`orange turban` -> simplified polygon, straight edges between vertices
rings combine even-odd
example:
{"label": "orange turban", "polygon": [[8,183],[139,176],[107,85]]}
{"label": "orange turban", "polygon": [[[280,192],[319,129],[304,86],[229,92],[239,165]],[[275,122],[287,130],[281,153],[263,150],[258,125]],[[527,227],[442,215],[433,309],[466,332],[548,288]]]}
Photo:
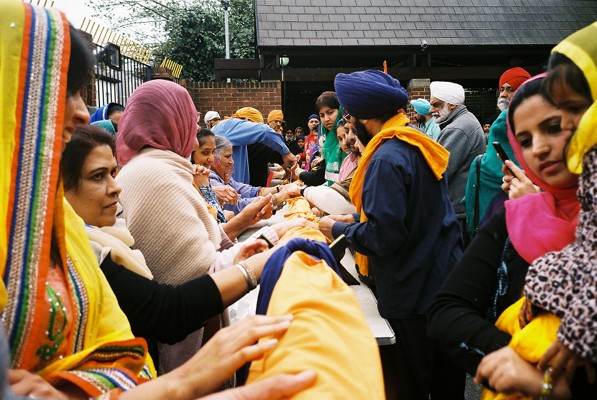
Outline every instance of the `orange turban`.
{"label": "orange turban", "polygon": [[519,67],[515,67],[507,70],[502,74],[499,80],[499,88],[501,88],[504,84],[508,84],[515,90],[519,88],[523,83],[532,76],[524,69]]}
{"label": "orange turban", "polygon": [[281,121],[285,120],[284,119],[284,116],[282,111],[280,110],[273,110],[268,114],[267,121],[268,123],[272,121],[277,119]]}
{"label": "orange turban", "polygon": [[260,111],[254,108],[250,107],[243,107],[236,111],[236,112],[232,117],[236,118],[245,119],[257,123],[263,123],[264,121],[263,117]]}

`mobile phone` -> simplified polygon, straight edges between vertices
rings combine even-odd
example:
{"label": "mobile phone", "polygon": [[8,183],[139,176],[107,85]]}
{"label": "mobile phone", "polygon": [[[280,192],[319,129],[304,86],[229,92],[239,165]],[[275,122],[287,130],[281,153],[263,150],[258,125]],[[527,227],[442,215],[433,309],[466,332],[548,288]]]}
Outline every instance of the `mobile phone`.
{"label": "mobile phone", "polygon": [[[508,156],[501,145],[498,141],[493,141],[492,144],[499,156],[504,165],[506,160],[510,160]],[[507,166],[507,168],[514,177],[515,175]]]}

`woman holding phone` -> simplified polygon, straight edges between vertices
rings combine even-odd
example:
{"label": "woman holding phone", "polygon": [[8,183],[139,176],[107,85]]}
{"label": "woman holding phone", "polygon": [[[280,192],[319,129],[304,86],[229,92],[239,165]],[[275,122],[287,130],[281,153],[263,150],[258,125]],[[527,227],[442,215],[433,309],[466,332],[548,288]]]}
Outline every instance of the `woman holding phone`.
{"label": "woman holding phone", "polygon": [[[573,241],[580,205],[576,197],[579,176],[569,172],[565,165],[564,150],[571,135],[570,131],[560,129],[562,114],[552,103],[543,86],[543,76],[539,76],[526,82],[517,92],[511,102],[508,115],[509,139],[517,158],[532,181],[541,187],[542,192],[507,201],[504,208],[481,228],[438,294],[430,310],[428,334],[454,359],[474,377],[481,359],[486,355],[508,346],[512,336],[494,325],[499,316],[521,297],[529,264],[547,252],[560,250]],[[566,397],[575,389],[561,379],[554,383],[554,395]],[[541,373],[528,363],[535,372],[530,379],[541,378]],[[539,396],[540,384],[533,388],[535,392],[526,395]]]}

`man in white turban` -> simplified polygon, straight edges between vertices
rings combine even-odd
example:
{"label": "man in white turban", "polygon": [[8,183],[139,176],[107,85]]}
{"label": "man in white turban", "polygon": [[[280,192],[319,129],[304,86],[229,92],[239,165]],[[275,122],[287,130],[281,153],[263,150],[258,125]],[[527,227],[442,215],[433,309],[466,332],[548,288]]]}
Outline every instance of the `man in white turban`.
{"label": "man in white turban", "polygon": [[476,156],[485,152],[486,144],[482,127],[477,119],[464,105],[465,95],[464,89],[461,85],[450,82],[431,82],[430,87],[431,97],[430,102],[431,106],[430,111],[435,120],[439,124],[441,131],[437,141],[450,152],[448,167],[446,171],[449,197],[460,224],[464,242],[468,243],[468,235],[466,227],[466,212],[463,200],[465,195],[467,179],[470,165]]}

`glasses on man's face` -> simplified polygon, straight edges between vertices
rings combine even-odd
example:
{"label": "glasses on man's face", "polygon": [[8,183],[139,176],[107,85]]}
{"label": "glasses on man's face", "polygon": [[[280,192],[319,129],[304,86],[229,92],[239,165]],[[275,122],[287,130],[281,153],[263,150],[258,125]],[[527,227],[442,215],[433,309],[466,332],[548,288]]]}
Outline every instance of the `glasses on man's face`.
{"label": "glasses on man's face", "polygon": [[350,122],[351,115],[347,113],[347,114],[344,115],[341,120],[344,122],[342,123],[346,123]]}

